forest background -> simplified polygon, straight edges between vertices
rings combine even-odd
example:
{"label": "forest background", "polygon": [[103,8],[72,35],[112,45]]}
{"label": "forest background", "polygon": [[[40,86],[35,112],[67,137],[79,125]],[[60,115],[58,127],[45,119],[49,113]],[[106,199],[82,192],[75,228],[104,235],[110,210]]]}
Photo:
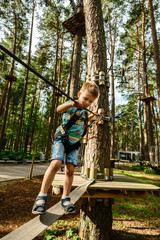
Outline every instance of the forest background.
{"label": "forest background", "polygon": [[[111,151],[112,157],[119,150],[140,151],[140,158],[146,160],[149,156],[150,150],[144,151],[146,146],[154,149],[159,148],[160,135],[159,130],[160,123],[158,103],[158,97],[155,66],[153,50],[152,35],[148,5],[148,1],[123,1],[115,0],[113,1],[101,1],[102,5],[106,39],[107,47],[108,71],[110,82],[110,108],[112,119],[111,136]],[[71,68],[73,44],[73,36],[63,27],[62,23],[74,14],[71,7],[70,2],[54,0],[50,1],[40,0],[2,0],[0,3],[0,28],[1,44],[29,65],[51,82],[57,86],[63,91],[70,95],[70,88]],[[46,158],[50,158],[51,146],[55,130],[61,120],[61,115],[56,114],[56,106],[66,101],[66,97],[62,96],[39,78],[12,59],[2,51],[0,51],[0,126],[1,130],[0,143],[0,158],[7,156],[11,159],[19,160],[22,158],[34,155],[38,158],[40,152],[46,152]],[[86,80],[86,66],[87,58],[86,39],[83,38],[80,73],[79,80],[79,88]],[[153,6],[158,42],[160,45],[160,29],[158,24],[160,21],[160,5],[159,1],[155,0]],[[149,103],[150,109],[150,119],[147,118],[145,109],[146,99]],[[38,34],[36,41],[36,45],[33,49],[35,38],[33,38],[35,23]]]}

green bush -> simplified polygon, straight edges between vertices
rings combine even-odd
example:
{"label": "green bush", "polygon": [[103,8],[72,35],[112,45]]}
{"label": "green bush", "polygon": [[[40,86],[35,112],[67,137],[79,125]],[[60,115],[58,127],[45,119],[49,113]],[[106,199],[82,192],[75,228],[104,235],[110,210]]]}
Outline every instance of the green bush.
{"label": "green bush", "polygon": [[151,168],[153,167],[147,167],[142,165],[140,166],[135,166],[137,165],[131,167],[132,172],[133,171],[144,171],[144,173],[149,174],[156,174],[160,175],[160,169],[156,167]]}
{"label": "green bush", "polygon": [[138,166],[140,165],[133,165],[131,168],[132,171],[143,171],[144,170],[144,166],[142,165]]}
{"label": "green bush", "polygon": [[6,155],[6,152],[4,151],[0,151],[0,159],[8,157]]}
{"label": "green bush", "polygon": [[160,175],[160,169],[156,167],[157,168],[153,168],[156,174]]}
{"label": "green bush", "polygon": [[35,160],[40,160],[40,153],[35,153],[34,155],[34,153],[30,155],[25,155],[27,154],[22,151],[17,152],[9,151],[0,151],[0,159],[5,158],[9,158],[11,160],[17,160],[17,161],[25,159],[32,160],[33,156],[35,156]]}
{"label": "green bush", "polygon": [[145,167],[144,172],[148,174],[155,174],[155,171],[153,169],[149,167]]}

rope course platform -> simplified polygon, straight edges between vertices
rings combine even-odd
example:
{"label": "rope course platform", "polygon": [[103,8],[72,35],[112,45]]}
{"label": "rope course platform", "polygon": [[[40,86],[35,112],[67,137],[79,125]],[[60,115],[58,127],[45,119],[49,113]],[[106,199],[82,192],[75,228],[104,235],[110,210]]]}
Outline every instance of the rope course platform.
{"label": "rope course platform", "polygon": [[[42,232],[54,222],[58,219],[64,214],[65,214],[64,210],[61,207],[60,202],[59,202],[47,210],[45,215],[41,215],[34,218],[20,227],[18,228],[14,231],[1,238],[1,240],[31,240],[33,239]],[[87,181],[81,185],[73,190],[70,194],[71,200],[73,204],[85,193],[89,185],[90,185],[95,181]]]}
{"label": "rope course platform", "polygon": [[155,101],[157,99],[153,96],[147,96],[139,98],[139,100],[144,101]]}
{"label": "rope course platform", "polygon": [[74,35],[76,34],[77,30],[81,28],[82,30],[83,36],[87,35],[85,33],[85,21],[84,14],[81,12],[78,13],[73,15],[73,16],[66,20],[62,23],[63,27],[67,29],[67,31]]}
{"label": "rope course platform", "polygon": [[[160,188],[154,185],[142,182],[130,177],[118,174],[115,174],[113,180],[111,181],[100,181],[96,180],[96,182],[88,187],[87,192],[86,192],[80,197],[85,198],[128,198],[147,198],[147,193],[155,194],[157,197],[160,193]],[[62,193],[64,174],[65,173],[61,173],[57,174],[52,184],[53,188],[53,193],[55,197],[60,197]],[[75,173],[74,180],[72,186],[73,189],[88,181],[86,179],[81,177],[79,173]]]}

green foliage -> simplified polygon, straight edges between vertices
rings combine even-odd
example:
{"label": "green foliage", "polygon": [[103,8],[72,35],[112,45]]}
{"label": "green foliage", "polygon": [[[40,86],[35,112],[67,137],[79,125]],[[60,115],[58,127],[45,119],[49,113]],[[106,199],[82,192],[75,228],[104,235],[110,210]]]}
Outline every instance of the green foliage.
{"label": "green foliage", "polygon": [[48,229],[43,233],[44,237],[43,239],[45,240],[49,240],[55,238],[57,236],[58,232],[59,231],[55,229],[53,230],[48,230]]}
{"label": "green foliage", "polygon": [[[127,84],[121,84],[118,90],[125,93],[127,104],[123,105],[119,105],[116,109],[116,113],[121,115],[116,124],[116,143],[118,148],[126,148],[126,146],[130,149],[139,150],[139,125],[138,118],[137,97],[134,97],[133,93],[137,88],[137,46],[136,29],[135,24],[138,24],[140,47],[141,43],[142,28],[141,25],[141,3],[138,1],[128,1],[115,0],[110,2],[102,1],[103,12],[105,23],[106,36],[109,41],[108,16],[108,7],[110,7],[110,12],[111,30],[113,30],[115,25],[115,12],[117,12],[117,34],[118,44],[115,50],[115,55],[116,75],[121,70],[122,66],[126,68],[126,76]],[[54,77],[56,47],[57,35],[59,38],[59,47],[61,40],[62,32],[65,31],[62,23],[73,14],[70,6],[66,6],[66,1],[62,0],[56,0],[54,1],[40,1],[36,2],[35,14],[36,18],[37,28],[39,32],[39,38],[37,39],[36,50],[32,47],[31,66],[35,69],[47,79],[52,82]],[[52,91],[52,88],[29,72],[29,75],[25,108],[22,125],[22,129],[20,143],[20,151],[23,151],[27,136],[28,138],[28,149],[31,142],[31,152],[37,154],[45,149],[48,130],[48,126]],[[27,1],[13,0],[9,1],[2,0],[0,3],[0,18],[1,22],[0,33],[1,44],[13,52],[15,26],[17,27],[16,38],[16,55],[26,62],[28,53],[30,25],[33,3],[32,1]],[[14,152],[14,146],[19,124],[19,118],[21,110],[23,92],[26,69],[15,61],[14,70],[14,75],[18,78],[12,85],[9,110],[9,116],[6,124],[5,135],[6,149],[10,149]],[[145,31],[146,45],[147,69],[149,89],[156,97],[157,91],[157,85],[155,79],[155,72],[153,60],[153,49],[147,4],[145,2],[146,22]],[[71,61],[72,47],[72,38],[70,33],[65,33],[64,38],[62,68],[60,83],[60,89],[66,92]],[[0,51],[0,100],[6,84],[5,75],[9,74],[11,66],[12,60],[8,55]],[[87,52],[86,49],[86,39],[83,38],[82,55],[81,53],[82,80],[80,86],[85,79],[86,73]],[[159,11],[159,1],[154,1],[155,19],[158,23],[160,18]],[[10,158],[22,159],[23,155],[22,153],[15,154],[10,152]],[[64,96],[59,98],[59,105],[65,101]],[[58,57],[58,66],[56,78],[58,80],[59,64],[59,55]],[[58,114],[58,124],[62,115]],[[159,29],[157,27],[157,35],[160,35]],[[31,110],[32,103],[34,100],[33,109]],[[31,138],[33,132],[33,140]],[[2,122],[0,123],[1,128]]]}
{"label": "green foliage", "polygon": [[132,165],[131,168],[132,171],[140,171],[144,170],[144,166],[142,165],[138,166],[140,165]]}
{"label": "green foliage", "polygon": [[[120,218],[137,220],[138,219],[143,219],[143,221],[149,221],[150,224],[153,224],[153,227],[155,227],[154,224],[155,222],[156,226],[160,223],[159,216],[160,218],[160,211],[157,209],[160,209],[160,205],[159,200],[160,199],[155,196],[150,194],[147,199],[134,199],[136,198],[130,199],[117,199],[116,198],[115,203],[113,206],[113,218]],[[154,218],[154,223],[152,223],[152,221]]]}
{"label": "green foliage", "polygon": [[15,160],[19,161],[25,159],[32,160],[34,155],[35,159],[36,160],[40,160],[40,153],[34,153],[30,155],[25,155],[27,154],[23,151],[14,152],[10,150],[6,151],[0,151],[0,159],[5,158],[9,159],[10,160]]}
{"label": "green foliage", "polygon": [[131,168],[132,171],[144,171],[144,173],[149,174],[155,174],[160,175],[160,169],[156,167],[151,168],[153,167],[149,167],[142,165],[138,166],[140,165],[133,165]]}
{"label": "green foliage", "polygon": [[70,221],[58,220],[49,228],[53,228],[51,229],[47,229],[47,230],[43,232],[44,240],[57,239],[61,239],[61,237],[65,235],[66,238],[67,236],[67,239],[77,240],[80,239],[78,235],[78,221]]}

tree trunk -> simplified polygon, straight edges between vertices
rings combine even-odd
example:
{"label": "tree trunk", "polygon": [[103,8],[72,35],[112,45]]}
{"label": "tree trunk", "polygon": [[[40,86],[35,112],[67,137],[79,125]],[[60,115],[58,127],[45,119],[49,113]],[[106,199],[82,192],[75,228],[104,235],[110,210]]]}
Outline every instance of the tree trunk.
{"label": "tree trunk", "polygon": [[[51,144],[50,145],[51,139],[51,138],[53,127],[53,123],[55,107],[55,90],[56,89],[52,88],[52,95],[51,104],[49,120],[48,132],[46,145],[45,154],[45,159],[48,159],[49,157],[50,148]],[[53,81],[52,81],[54,85],[55,85],[57,77],[57,68],[58,60],[59,38],[59,20],[57,16],[57,37],[56,48],[55,65],[54,73],[53,77]]]}
{"label": "tree trunk", "polygon": [[[159,150],[158,152],[159,146],[159,141],[158,134],[157,119],[156,119],[154,107],[153,103],[153,101],[151,105],[152,109],[152,112],[154,125],[155,133],[155,152],[157,147],[157,154],[156,152],[157,158],[158,160],[160,156],[159,155]],[[157,163],[158,165],[158,162]]]}
{"label": "tree trunk", "polygon": [[158,41],[156,28],[154,14],[153,5],[152,0],[148,0],[148,4],[150,19],[152,34],[153,47],[154,55],[155,67],[156,73],[157,89],[158,93],[158,97],[159,109],[160,107],[160,63],[159,46]]}
{"label": "tree trunk", "polygon": [[[80,27],[76,32],[73,39],[74,43],[74,48],[72,66],[71,78],[70,83],[70,93],[69,95],[73,98],[77,98],[77,94],[79,90],[79,77],[80,69],[81,55],[82,39],[83,33],[82,35],[82,30]],[[82,9],[80,8],[78,8],[77,11],[78,12]]]}
{"label": "tree trunk", "polygon": [[[63,32],[61,38],[60,54],[59,68],[58,77],[58,82],[57,87],[60,88],[61,77],[62,65],[62,55],[63,51],[62,53],[63,47],[63,34],[64,36]],[[57,123],[58,117],[57,111],[55,111],[54,125],[53,129],[53,133],[55,133],[57,127]],[[55,107],[56,110],[59,104],[59,93],[57,92],[56,102]]]}
{"label": "tree trunk", "polygon": [[80,217],[81,215],[80,224],[80,228],[79,235],[81,239],[88,240],[99,240],[97,239],[105,240],[109,240],[111,236],[112,223],[111,218],[112,220],[112,203],[111,199],[85,199],[85,200],[80,211]]}
{"label": "tree trunk", "polygon": [[[102,12],[100,0],[84,0],[84,6],[85,20],[87,43],[87,68],[89,79],[93,80],[97,79],[96,83],[99,85],[100,91],[100,95],[98,99],[94,102],[90,108],[94,112],[100,112],[106,115],[109,115],[108,110],[109,110],[108,91],[109,90],[107,80],[108,82],[107,69],[106,46]],[[102,199],[96,199],[94,204],[90,204],[91,199],[90,198],[86,208],[86,206],[82,208],[80,219],[80,233],[81,239],[105,239],[109,240],[112,227],[111,206],[111,201],[107,199],[108,205],[104,204],[107,202]],[[110,168],[110,133],[108,125],[106,121],[102,121],[97,125],[95,126],[93,134],[88,134],[88,141],[85,152],[85,167],[93,168],[97,168],[99,174],[103,174],[105,168]],[[105,81],[99,81],[99,75],[104,74]],[[83,223],[85,220],[85,229]],[[87,210],[88,207],[89,213]]]}
{"label": "tree trunk", "polygon": [[2,126],[0,138],[0,150],[4,149],[5,147],[6,140],[5,139],[5,129],[7,120],[9,105],[11,93],[12,81],[9,82],[8,92],[8,96],[7,101],[6,108],[4,116],[4,120]]}
{"label": "tree trunk", "polygon": [[[4,149],[5,147],[5,142],[4,137],[6,125],[7,121],[9,105],[10,101],[11,94],[12,80],[10,80],[8,84],[8,93],[6,107],[4,115],[4,118],[1,131],[0,140],[0,150]],[[14,10],[14,20],[15,18],[14,27],[14,39],[13,50],[13,54],[17,53],[16,52],[17,33],[17,17],[15,9]],[[11,66],[9,74],[12,78],[13,77],[14,69],[15,60],[13,59],[12,58]]]}
{"label": "tree trunk", "polygon": [[[37,118],[39,106],[40,94],[41,94],[42,82],[40,84],[39,92],[36,105],[35,108],[35,114],[34,118],[32,132],[31,130],[30,144],[29,154],[31,154],[33,139],[34,134]],[[41,129],[40,127],[39,129]]]}
{"label": "tree trunk", "polygon": [[[73,56],[75,45],[75,41],[73,41],[72,50],[71,60],[69,74],[68,73],[68,78],[66,90],[66,94],[69,95],[70,93],[71,78],[72,68]],[[66,99],[67,101],[67,98]]]}
{"label": "tree trunk", "polygon": [[[124,150],[127,151],[128,151],[128,146],[127,135],[129,134],[128,129],[128,119],[126,118],[125,130],[124,137]],[[133,131],[132,133],[131,137],[133,135]]]}
{"label": "tree trunk", "polygon": [[4,110],[3,110],[5,103],[7,92],[8,90],[9,80],[7,80],[3,90],[1,101],[0,110],[0,117],[2,117],[3,113]]}
{"label": "tree trunk", "polygon": [[138,102],[138,106],[139,122],[139,139],[140,147],[139,145],[140,156],[140,160],[142,161],[144,157],[144,140],[142,126],[142,118],[141,107],[141,103],[140,96],[141,98],[140,87],[140,42],[138,30],[138,26],[136,24],[136,33],[138,48],[138,97],[139,95]]}
{"label": "tree trunk", "polygon": [[[145,156],[145,160],[149,160],[149,149],[151,148],[147,148],[152,146],[154,141],[153,134],[152,118],[151,113],[150,101],[147,99],[145,99],[144,102],[144,130]],[[148,83],[147,78],[146,61],[146,57],[145,40],[145,17],[144,4],[144,0],[142,0],[142,52],[143,70],[143,77],[144,93],[144,97],[148,97],[149,96]]]}
{"label": "tree trunk", "polygon": [[114,28],[113,39],[112,38],[112,33],[111,28],[112,28],[110,20],[110,9],[108,5],[108,21],[110,37],[110,45],[111,51],[110,55],[111,69],[111,113],[112,117],[111,132],[111,158],[115,158],[115,95],[114,74],[114,70],[113,72],[114,66],[114,60],[115,46],[117,30],[117,12],[116,10],[115,17],[115,24]]}
{"label": "tree trunk", "polygon": [[28,119],[26,134],[25,141],[24,152],[27,152],[27,148],[30,136],[30,132],[32,120],[33,111],[34,107],[35,100],[37,91],[38,79],[37,82],[34,93],[32,99],[32,101],[30,109],[30,113]]}
{"label": "tree trunk", "polygon": [[[26,72],[24,84],[23,96],[22,103],[21,112],[20,117],[18,130],[15,143],[15,152],[18,152],[19,145],[21,132],[23,117],[25,106],[26,95],[27,91],[28,81],[29,70],[27,68]],[[31,55],[31,50],[32,40],[33,28],[34,18],[35,2],[33,1],[32,18],[31,26],[30,39],[29,46],[28,57],[27,64],[30,65]]]}

